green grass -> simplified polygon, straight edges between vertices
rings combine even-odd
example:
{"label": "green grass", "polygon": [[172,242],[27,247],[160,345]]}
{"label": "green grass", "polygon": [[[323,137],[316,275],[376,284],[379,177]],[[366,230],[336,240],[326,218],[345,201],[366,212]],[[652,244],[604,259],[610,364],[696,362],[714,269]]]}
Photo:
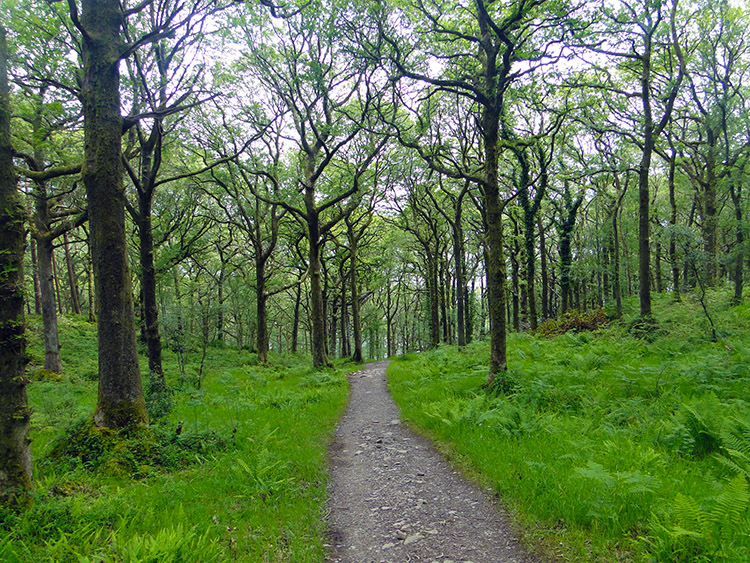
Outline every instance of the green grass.
{"label": "green grass", "polygon": [[571,561],[750,562],[750,512],[746,478],[750,475],[750,306],[730,307],[726,292],[711,294],[711,305],[721,340],[713,344],[699,305],[688,296],[678,306],[667,297],[657,298],[653,312],[663,332],[651,343],[632,337],[627,329],[633,315],[605,329],[550,338],[517,333],[509,338],[509,376],[516,387],[508,396],[490,396],[480,388],[485,379],[489,353],[485,343],[472,344],[463,351],[448,346],[420,355],[406,355],[391,363],[388,372],[391,389],[407,420],[445,445],[451,455],[492,485],[516,515],[529,541],[547,553]]}
{"label": "green grass", "polygon": [[[201,389],[179,379],[176,359],[168,352],[164,353],[168,383],[176,388],[173,412],[153,426],[161,441],[158,463],[139,466],[137,479],[100,468],[94,471],[84,463],[51,461],[48,456],[58,436],[74,421],[93,414],[96,391],[95,327],[80,317],[61,319],[61,335],[65,375],[60,381],[37,379],[27,387],[32,408],[32,448],[35,465],[34,507],[22,514],[0,513],[0,559],[4,562],[150,562],[269,561],[320,562],[324,556],[324,516],[327,480],[326,447],[348,394],[344,374],[357,367],[350,364],[322,372],[312,371],[306,358],[272,356],[269,367],[255,365],[255,354],[226,348],[210,347]],[[30,355],[37,364],[43,356],[38,343],[39,319],[30,318]],[[189,358],[188,373],[200,362],[197,353]]]}

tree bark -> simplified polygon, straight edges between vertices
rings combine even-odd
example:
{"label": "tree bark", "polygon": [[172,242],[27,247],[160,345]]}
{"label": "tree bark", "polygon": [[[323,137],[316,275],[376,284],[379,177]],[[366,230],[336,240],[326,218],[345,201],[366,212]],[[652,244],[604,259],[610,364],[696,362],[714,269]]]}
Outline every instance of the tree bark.
{"label": "tree bark", "polygon": [[41,315],[41,291],[38,272],[37,247],[36,241],[32,236],[30,243],[32,267],[32,272],[34,291],[34,311],[36,315]]}
{"label": "tree bark", "polygon": [[81,94],[84,119],[84,160],[82,175],[87,194],[98,317],[99,386],[94,422],[99,427],[121,428],[148,423],[138,360],[130,274],[128,265],[125,223],[125,197],[122,173],[121,137],[123,126],[120,112],[119,63],[124,48],[121,36],[123,16],[117,0],[83,0],[81,22],[83,30],[82,53],[84,68]]}
{"label": "tree bark", "polygon": [[498,144],[499,110],[493,107],[483,107],[482,112],[482,129],[484,133],[484,173],[483,198],[486,220],[487,259],[485,266],[487,273],[488,313],[490,328],[490,364],[487,384],[492,384],[497,377],[503,378],[507,368],[506,320],[505,316],[506,302],[506,286],[504,246],[504,237],[502,219],[503,206],[498,183]]}
{"label": "tree bark", "polygon": [[88,251],[87,256],[87,285],[89,305],[89,309],[88,320],[91,322],[96,322],[96,305],[94,284],[93,261],[91,251],[90,244],[87,240]]}
{"label": "tree bark", "polygon": [[293,318],[292,333],[291,352],[295,354],[298,350],[298,336],[299,328],[300,308],[302,287],[299,283],[296,287],[294,311]]}
{"label": "tree bark", "polygon": [[551,317],[549,293],[549,279],[547,266],[546,245],[545,231],[541,215],[537,215],[537,226],[539,235],[540,247],[541,292],[541,296],[542,318],[545,319]]}
{"label": "tree bark", "polygon": [[54,293],[56,300],[58,311],[60,315],[64,314],[63,302],[56,260],[54,246],[51,255],[51,261],[54,286]]}
{"label": "tree bark", "polygon": [[257,338],[256,342],[257,348],[257,359],[258,363],[264,364],[268,362],[269,337],[268,332],[267,305],[266,283],[265,262],[260,259],[256,261],[256,307],[257,329]]}
{"label": "tree bark", "polygon": [[32,486],[32,467],[28,436],[30,415],[26,392],[27,380],[25,376],[26,350],[23,291],[24,209],[17,186],[13,165],[10,126],[10,105],[7,72],[7,51],[4,28],[0,27],[0,504],[7,506],[25,506],[29,501],[28,493]]}
{"label": "tree bark", "polygon": [[42,311],[45,352],[45,358],[44,369],[57,373],[62,373],[62,366],[58,330],[57,308],[55,300],[53,273],[53,244],[46,236],[37,240],[38,250],[38,263],[42,304]]}
{"label": "tree bark", "polygon": [[357,271],[358,249],[358,242],[351,223],[347,222],[347,233],[349,241],[350,251],[350,262],[351,266],[350,275],[350,289],[352,305],[352,318],[354,345],[352,356],[353,361],[359,363],[363,362],[362,349],[361,320],[360,313],[359,293]]}
{"label": "tree bark", "polygon": [[310,270],[311,329],[312,333],[312,352],[313,366],[317,368],[330,366],[326,349],[325,334],[325,319],[323,310],[322,277],[320,254],[321,248],[318,213],[314,206],[314,190],[310,188],[306,198],[307,210],[307,222],[309,242],[309,251],[308,258]]}

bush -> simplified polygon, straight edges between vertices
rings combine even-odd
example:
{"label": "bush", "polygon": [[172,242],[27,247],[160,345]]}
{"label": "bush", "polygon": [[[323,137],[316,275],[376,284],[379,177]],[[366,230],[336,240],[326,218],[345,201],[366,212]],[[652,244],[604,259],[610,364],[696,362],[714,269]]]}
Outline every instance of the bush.
{"label": "bush", "polygon": [[216,452],[227,451],[234,448],[236,428],[229,437],[224,437],[209,429],[191,429],[183,432],[183,424],[179,423],[175,431],[162,425],[117,431],[112,429],[95,427],[90,416],[76,421],[63,431],[54,441],[50,453],[45,457],[46,462],[70,468],[81,466],[86,469],[109,475],[143,477],[152,471],[155,466],[170,469],[186,467]]}
{"label": "bush", "polygon": [[558,319],[550,319],[541,324],[537,330],[538,333],[548,337],[560,335],[570,331],[575,332],[590,331],[598,329],[609,323],[610,319],[603,307],[592,311],[586,311],[572,310],[564,314]]}
{"label": "bush", "polygon": [[667,334],[666,330],[662,328],[654,318],[650,316],[643,317],[638,317],[631,321],[628,326],[628,332],[636,338],[642,339],[650,343],[655,341],[659,336],[663,336]]}

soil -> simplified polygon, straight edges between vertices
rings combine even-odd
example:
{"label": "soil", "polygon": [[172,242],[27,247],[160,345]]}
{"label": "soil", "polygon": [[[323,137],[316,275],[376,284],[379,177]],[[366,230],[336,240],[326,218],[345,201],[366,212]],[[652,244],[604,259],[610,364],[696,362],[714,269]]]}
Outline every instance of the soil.
{"label": "soil", "polygon": [[399,411],[388,392],[385,374],[388,362],[367,364],[365,369],[350,375],[350,404],[337,429],[331,452],[332,483],[329,510],[329,563],[439,562],[445,563],[540,563],[539,559],[527,553],[514,536],[508,519],[490,492],[470,482],[447,462],[426,439],[409,430],[399,419]]}

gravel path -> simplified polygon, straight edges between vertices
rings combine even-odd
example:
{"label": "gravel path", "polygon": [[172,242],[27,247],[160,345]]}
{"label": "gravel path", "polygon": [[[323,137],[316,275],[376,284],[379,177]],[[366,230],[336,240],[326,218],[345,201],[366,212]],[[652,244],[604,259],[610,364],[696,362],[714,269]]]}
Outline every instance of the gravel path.
{"label": "gravel path", "polygon": [[425,439],[415,434],[400,423],[398,410],[387,389],[385,374],[387,362],[367,364],[365,369],[349,376],[351,392],[349,406],[337,429],[331,452],[332,477],[329,513],[331,563],[433,562],[448,563],[539,563],[538,559],[526,554],[513,537],[506,517],[501,514],[487,492],[468,482],[448,464]]}

